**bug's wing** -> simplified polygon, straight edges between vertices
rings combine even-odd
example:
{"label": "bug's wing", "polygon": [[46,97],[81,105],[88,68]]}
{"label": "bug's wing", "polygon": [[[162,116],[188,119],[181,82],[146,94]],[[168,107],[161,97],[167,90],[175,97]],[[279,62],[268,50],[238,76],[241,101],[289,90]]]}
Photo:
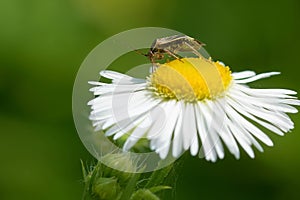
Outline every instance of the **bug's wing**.
{"label": "bug's wing", "polygon": [[150,49],[152,50],[156,48],[158,47],[156,47],[159,40],[160,39],[155,39],[152,44]]}
{"label": "bug's wing", "polygon": [[185,37],[184,36],[178,35],[172,35],[174,36],[170,36],[156,39],[156,41],[155,48],[160,49],[167,49],[171,46],[176,43],[179,43],[177,42],[183,38],[181,37]]}
{"label": "bug's wing", "polygon": [[202,46],[206,46],[206,44],[196,39],[194,39],[195,42]]}

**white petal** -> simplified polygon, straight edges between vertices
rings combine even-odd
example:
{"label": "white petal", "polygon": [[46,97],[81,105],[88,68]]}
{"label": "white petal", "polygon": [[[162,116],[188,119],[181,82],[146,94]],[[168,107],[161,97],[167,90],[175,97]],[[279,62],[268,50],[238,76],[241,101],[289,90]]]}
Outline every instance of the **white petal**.
{"label": "white petal", "polygon": [[268,136],[264,134],[261,130],[256,127],[244,118],[233,109],[229,106],[228,107],[228,111],[230,111],[230,117],[234,118],[237,121],[247,130],[253,135],[259,139],[267,145],[269,146],[273,146],[273,143]]}
{"label": "white petal", "polygon": [[146,119],[142,121],[140,125],[137,126],[127,139],[123,147],[123,150],[126,151],[127,151],[135,145],[142,137],[147,132],[149,128],[148,123],[148,122]]}
{"label": "white petal", "polygon": [[[228,99],[228,103],[233,107],[237,109],[238,112],[252,120],[260,124],[266,128],[270,130],[279,135],[284,135],[284,133],[282,132],[274,126],[270,124],[258,119],[251,114],[255,112],[255,110],[250,109],[246,109],[237,103],[230,99]],[[276,126],[276,122],[269,121],[271,122],[269,123],[274,123]],[[269,119],[264,119],[267,120]]]}
{"label": "white petal", "polygon": [[89,117],[90,120],[104,120],[109,119],[112,115],[112,111],[110,110],[107,110],[100,112],[101,113],[97,112],[92,111],[90,116]]}
{"label": "white petal", "polygon": [[207,101],[206,104],[203,104],[202,109],[204,113],[210,113],[211,122],[207,121],[207,125],[209,132],[210,130],[209,135],[219,158],[222,159],[223,159],[225,154],[224,153],[223,144],[222,146],[221,140],[218,134],[218,132],[222,129],[223,123],[219,123],[221,122],[215,120],[215,115],[214,111],[216,108],[216,103],[211,101]]}
{"label": "white petal", "polygon": [[89,101],[87,105],[92,105],[94,107],[101,107],[101,105],[106,103],[106,104],[112,101],[112,99],[118,99],[123,98],[121,99],[128,98],[128,97],[129,94],[117,94],[115,95],[99,96]]}
{"label": "white petal", "polygon": [[114,138],[112,139],[116,140],[121,137],[125,134],[127,133],[135,127],[145,119],[145,114],[142,115],[134,118],[129,118],[119,122],[110,127],[105,133],[106,136],[110,136],[114,135]]}
{"label": "white petal", "polygon": [[280,74],[280,72],[268,72],[270,73],[265,73],[259,74],[250,78],[239,80],[235,80],[235,83],[247,83],[255,81],[260,79],[267,78],[271,76]]}
{"label": "white petal", "polygon": [[198,101],[198,105],[195,106],[196,110],[195,108],[197,119],[197,125],[199,137],[200,137],[204,153],[206,160],[211,160],[209,161],[215,162],[217,159],[217,155],[216,151],[214,147],[214,143],[211,139],[210,134],[210,124],[212,119],[211,116],[210,111],[206,112],[202,109],[205,105],[205,103],[199,102]]}
{"label": "white petal", "polygon": [[256,75],[256,73],[252,71],[244,71],[240,72],[236,72],[232,73],[232,75],[235,80],[247,78],[252,77]]}
{"label": "white petal", "polygon": [[210,141],[208,137],[208,131],[205,126],[205,120],[202,112],[201,111],[200,106],[202,106],[202,103],[200,103],[194,105],[194,108],[196,116],[197,128],[198,132],[202,145],[203,152],[206,159],[209,160],[216,160],[216,154],[210,143]]}
{"label": "white petal", "polygon": [[105,83],[97,81],[88,81],[89,84],[98,86],[107,85],[109,84],[107,83]]}
{"label": "white petal", "polygon": [[[172,150],[172,154],[176,159],[182,153],[183,149],[183,137],[182,130],[183,114],[183,110],[180,110],[180,111],[177,122],[175,127],[173,143]],[[177,102],[180,103],[182,102]]]}
{"label": "white petal", "polygon": [[199,150],[199,146],[197,133],[196,120],[195,112],[194,108],[192,104],[187,104],[187,109],[189,110],[188,112],[190,113],[189,116],[186,116],[190,119],[189,122],[189,127],[190,125],[188,132],[189,130],[190,139],[189,143],[191,155],[193,156],[197,155],[197,154]]}
{"label": "white petal", "polygon": [[196,140],[197,138],[196,126],[195,119],[194,110],[192,104],[188,103],[186,103],[183,109],[184,109],[183,112],[182,132],[183,136],[183,146],[185,150],[189,149],[196,135]]}
{"label": "white petal", "polygon": [[114,95],[120,93],[126,93],[134,92],[145,89],[146,87],[146,83],[142,83],[142,84],[122,85],[118,85],[112,84],[96,87],[91,88],[90,91],[94,93],[94,95]]}
{"label": "white petal", "polygon": [[[284,99],[280,101],[282,103],[291,105],[300,106],[300,100],[294,99]],[[295,113],[297,113],[296,111]]]}
{"label": "white petal", "polygon": [[129,76],[115,71],[107,70],[102,70],[104,71],[100,71],[100,75],[106,78],[111,79],[129,79],[133,78]]}
{"label": "white petal", "polygon": [[228,121],[229,125],[231,132],[237,140],[238,142],[251,158],[254,158],[254,152],[251,147],[251,142],[242,134],[241,133],[236,127],[238,125],[233,124],[232,122],[229,122]]}
{"label": "white petal", "polygon": [[178,117],[179,114],[181,109],[180,104],[179,104],[174,101],[174,102],[175,103],[168,108],[164,110],[169,114],[169,117],[164,127],[160,132],[158,137],[154,139],[157,147],[156,152],[160,154],[161,159],[165,159],[168,154],[171,142],[172,137]]}
{"label": "white petal", "polygon": [[258,95],[272,95],[270,96],[283,94],[288,95],[295,95],[298,93],[292,90],[284,89],[263,89],[249,88],[248,86],[237,84],[235,84],[234,87],[245,92],[255,96]]}
{"label": "white petal", "polygon": [[199,145],[197,135],[192,141],[190,149],[190,152],[192,156],[196,156],[198,153],[199,149]]}
{"label": "white petal", "polygon": [[[161,135],[160,134],[168,120],[168,114],[166,111],[167,109],[169,113],[171,108],[172,110],[172,105],[174,105],[174,101],[170,102],[163,101],[158,106],[153,109],[151,109],[150,114],[152,118],[152,125],[148,133],[147,132],[147,137],[152,143],[153,145],[153,139],[157,138]],[[154,148],[152,149],[158,148],[158,147],[151,145]]]}
{"label": "white petal", "polygon": [[[125,119],[135,117],[147,112],[152,109],[159,104],[161,100],[157,99],[153,99],[148,97],[142,96],[135,96],[136,99],[129,102],[128,105],[126,105],[127,101],[123,102],[125,103],[122,109],[118,109],[114,110],[112,117],[107,121],[106,122],[103,126],[104,129]],[[121,100],[119,104],[123,105]]]}
{"label": "white petal", "polygon": [[266,103],[263,102],[253,98],[249,97],[246,98],[237,94],[230,94],[230,97],[240,104],[243,108],[252,114],[272,123],[277,126],[285,132],[293,128],[293,124],[291,120],[283,115],[279,114],[281,113],[279,112],[290,111],[290,109],[288,109],[287,105],[283,106],[278,104],[279,105],[273,105]]}
{"label": "white petal", "polygon": [[[249,102],[249,103],[272,110],[280,111],[290,113],[294,113],[296,109],[293,107],[289,105],[281,103],[276,102],[275,100],[269,99],[266,97],[254,97],[252,96],[237,90],[231,90],[229,95],[235,98],[240,100],[239,101]],[[277,99],[278,101],[278,98]]]}
{"label": "white petal", "polygon": [[[261,146],[251,134],[251,133],[242,126],[238,120],[233,117],[230,118],[232,119],[228,121],[228,126],[230,130],[235,137],[239,137],[240,140],[244,140],[246,141],[242,143],[246,143],[250,145],[253,144],[259,151],[263,152],[263,148]],[[233,116],[235,114],[230,114],[232,111],[232,109],[228,109],[227,111],[229,116]],[[249,150],[246,150],[249,147],[243,147],[247,152]],[[235,135],[238,134],[239,134],[239,136]],[[229,104],[228,107],[230,107]],[[250,153],[249,151],[248,154]]]}
{"label": "white petal", "polygon": [[215,113],[215,120],[221,123],[222,122],[223,122],[221,128],[218,129],[220,130],[216,130],[228,148],[231,153],[238,159],[240,155],[239,149],[237,144],[235,140],[228,127],[229,118],[227,117],[226,112],[227,103],[226,99],[221,100],[217,100],[216,108]]}

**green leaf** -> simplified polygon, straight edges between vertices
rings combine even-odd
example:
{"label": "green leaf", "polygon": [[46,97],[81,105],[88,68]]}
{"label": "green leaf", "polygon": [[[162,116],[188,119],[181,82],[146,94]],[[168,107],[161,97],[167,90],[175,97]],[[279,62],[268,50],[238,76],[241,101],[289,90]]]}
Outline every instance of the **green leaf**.
{"label": "green leaf", "polygon": [[173,164],[171,164],[166,167],[159,170],[153,172],[149,179],[148,183],[145,186],[145,188],[150,188],[156,186],[161,185],[166,178],[169,174],[173,167]]}
{"label": "green leaf", "polygon": [[152,193],[156,193],[163,190],[171,189],[173,188],[169,186],[159,185],[161,186],[157,186],[149,188],[149,189]]}
{"label": "green leaf", "polygon": [[140,173],[137,173],[132,176],[132,177],[129,181],[127,185],[123,191],[124,191],[123,194],[122,194],[120,199],[123,200],[128,200],[132,194],[136,189],[137,183],[141,175]]}
{"label": "green leaf", "polygon": [[80,160],[82,169],[82,172],[84,180],[86,179],[87,175],[87,171],[82,160]]}

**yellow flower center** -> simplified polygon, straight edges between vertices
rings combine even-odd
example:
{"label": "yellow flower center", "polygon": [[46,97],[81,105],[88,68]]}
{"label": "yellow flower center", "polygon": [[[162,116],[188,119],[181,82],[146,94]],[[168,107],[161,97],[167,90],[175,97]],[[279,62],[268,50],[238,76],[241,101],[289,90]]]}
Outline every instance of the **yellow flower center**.
{"label": "yellow flower center", "polygon": [[150,88],[155,91],[153,92],[161,97],[171,99],[184,100],[188,102],[200,101],[206,99],[213,99],[223,95],[225,90],[229,87],[232,79],[231,73],[229,67],[225,67],[219,62],[214,62],[210,60],[203,58],[184,58],[182,59],[178,59],[162,64],[158,64],[158,67],[153,74],[149,77],[150,83]]}

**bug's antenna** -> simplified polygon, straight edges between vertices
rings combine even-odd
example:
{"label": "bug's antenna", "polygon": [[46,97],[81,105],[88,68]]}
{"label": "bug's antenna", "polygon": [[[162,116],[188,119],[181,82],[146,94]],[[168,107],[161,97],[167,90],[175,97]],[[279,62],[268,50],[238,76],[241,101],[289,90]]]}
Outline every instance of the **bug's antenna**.
{"label": "bug's antenna", "polygon": [[142,52],[142,51],[135,49],[134,51],[139,54],[144,56],[149,57],[149,55]]}

